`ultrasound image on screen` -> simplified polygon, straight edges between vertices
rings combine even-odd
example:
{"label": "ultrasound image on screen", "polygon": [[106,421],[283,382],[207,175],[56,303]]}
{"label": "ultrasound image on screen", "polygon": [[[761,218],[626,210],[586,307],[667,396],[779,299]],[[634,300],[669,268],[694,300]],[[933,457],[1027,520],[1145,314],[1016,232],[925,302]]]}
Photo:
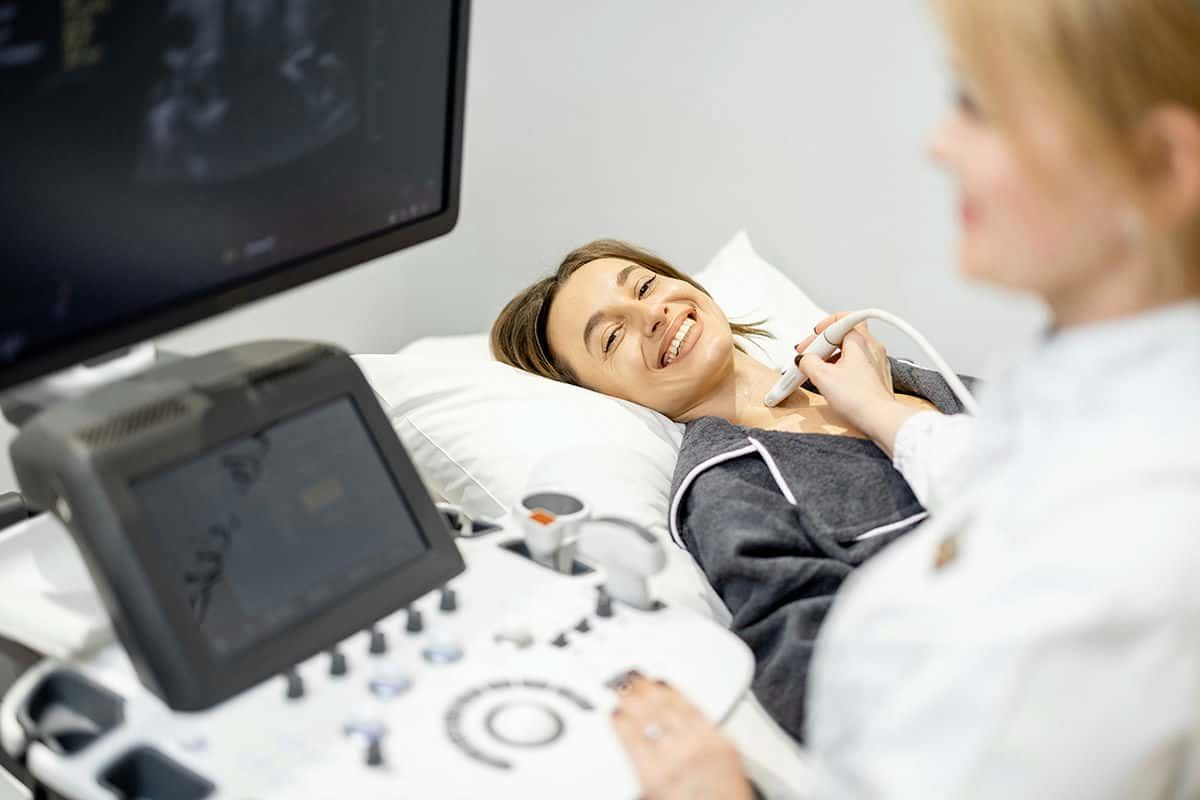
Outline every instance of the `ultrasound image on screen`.
{"label": "ultrasound image on screen", "polygon": [[162,50],[163,75],[151,94],[137,176],[145,181],[225,181],[257,173],[300,158],[359,128],[361,121],[356,78],[350,70],[345,43],[329,35],[333,0],[237,0],[173,0],[168,11],[172,32]]}
{"label": "ultrasound image on screen", "polygon": [[217,654],[231,655],[295,623],[311,612],[423,555],[429,547],[349,398],[277,424],[253,436],[220,447],[200,457],[135,481],[132,487],[152,536],[165,555],[177,593]]}
{"label": "ultrasound image on screen", "polygon": [[442,211],[446,201],[446,160],[451,121],[453,2],[442,0],[0,0],[0,248],[5,266],[0,279],[0,367],[21,357],[270,272],[285,265]]}

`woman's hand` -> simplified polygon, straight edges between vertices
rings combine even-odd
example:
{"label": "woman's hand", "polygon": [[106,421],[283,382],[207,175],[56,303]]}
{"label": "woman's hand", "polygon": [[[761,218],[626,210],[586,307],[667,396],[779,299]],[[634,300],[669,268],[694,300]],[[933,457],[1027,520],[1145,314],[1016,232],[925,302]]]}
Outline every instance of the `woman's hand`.
{"label": "woman's hand", "polygon": [[631,759],[644,792],[644,800],[751,800],[753,794],[737,750],[682,694],[663,683],[637,676],[618,688],[622,700],[612,716],[615,732]]}
{"label": "woman's hand", "polygon": [[[895,400],[890,366],[884,345],[873,337],[864,321],[847,333],[842,341],[840,354],[827,362],[812,355],[801,358],[798,363],[801,369],[831,406],[851,424],[866,433],[890,455],[899,426],[916,410]],[[802,353],[825,329],[851,312],[840,312],[826,318],[814,327],[815,333],[796,346],[797,353]]]}

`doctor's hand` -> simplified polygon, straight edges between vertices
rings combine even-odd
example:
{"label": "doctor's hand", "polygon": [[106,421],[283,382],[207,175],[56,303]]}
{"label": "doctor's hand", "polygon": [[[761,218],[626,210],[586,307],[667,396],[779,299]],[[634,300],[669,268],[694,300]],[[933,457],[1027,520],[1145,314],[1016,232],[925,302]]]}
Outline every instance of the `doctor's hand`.
{"label": "doctor's hand", "polygon": [[[806,375],[817,387],[828,402],[840,413],[857,424],[860,420],[854,418],[868,411],[873,404],[894,399],[891,371],[884,345],[870,333],[865,321],[851,329],[842,340],[840,353],[827,362],[813,356],[808,356],[797,362]],[[823,319],[814,328],[814,333],[796,346],[797,354],[801,353],[822,333],[831,325],[852,312],[838,312]]]}
{"label": "doctor's hand", "polygon": [[613,725],[618,738],[630,757],[647,800],[751,800],[754,796],[736,748],[681,694],[665,684],[637,676],[619,688],[620,704],[613,714]]}
{"label": "doctor's hand", "polygon": [[[830,405],[850,423],[868,435],[890,456],[899,427],[917,410],[897,401],[894,392],[890,365],[884,345],[870,334],[865,322],[854,327],[842,340],[840,353],[827,363],[814,355],[805,356],[798,361],[800,367]],[[812,343],[821,332],[850,312],[840,312],[826,318],[815,326],[814,333],[795,347],[799,354]]]}

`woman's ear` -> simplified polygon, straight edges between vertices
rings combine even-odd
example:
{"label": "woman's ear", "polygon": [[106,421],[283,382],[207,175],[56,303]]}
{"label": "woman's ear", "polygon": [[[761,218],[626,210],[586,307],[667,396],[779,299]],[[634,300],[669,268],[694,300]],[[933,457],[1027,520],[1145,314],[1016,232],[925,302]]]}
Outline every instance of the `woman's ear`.
{"label": "woman's ear", "polygon": [[1139,132],[1139,148],[1146,182],[1148,210],[1156,226],[1166,230],[1175,230],[1182,226],[1191,226],[1200,216],[1200,113],[1178,105],[1170,105],[1156,109],[1144,121]]}

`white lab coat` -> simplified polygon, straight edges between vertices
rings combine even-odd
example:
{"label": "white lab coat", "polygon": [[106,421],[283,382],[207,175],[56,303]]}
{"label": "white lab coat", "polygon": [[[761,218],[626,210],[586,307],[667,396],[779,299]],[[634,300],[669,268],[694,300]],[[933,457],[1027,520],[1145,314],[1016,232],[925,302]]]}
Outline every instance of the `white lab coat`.
{"label": "white lab coat", "polygon": [[818,641],[811,677],[809,737],[817,769],[816,797],[997,798],[1009,799],[1200,798],[1200,302],[1188,302],[1128,319],[1069,330],[1048,338],[984,393],[979,420],[921,414],[907,422],[896,440],[896,464],[931,511],[930,521],[867,564],[842,589]]}

